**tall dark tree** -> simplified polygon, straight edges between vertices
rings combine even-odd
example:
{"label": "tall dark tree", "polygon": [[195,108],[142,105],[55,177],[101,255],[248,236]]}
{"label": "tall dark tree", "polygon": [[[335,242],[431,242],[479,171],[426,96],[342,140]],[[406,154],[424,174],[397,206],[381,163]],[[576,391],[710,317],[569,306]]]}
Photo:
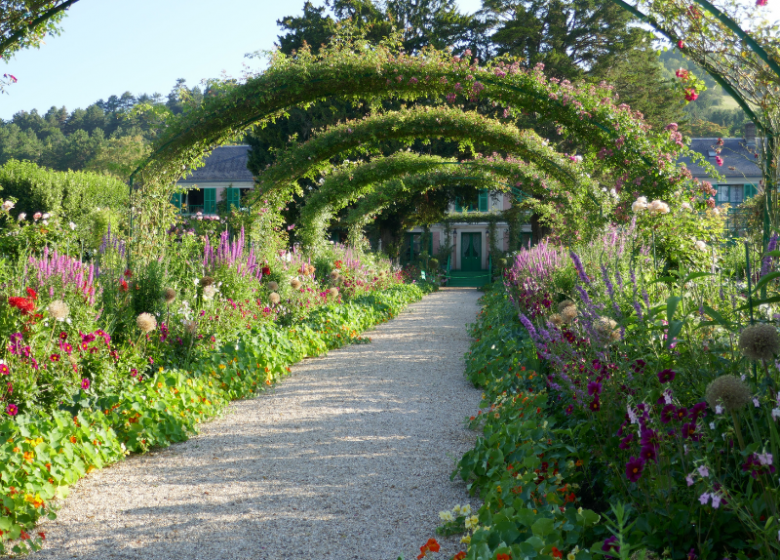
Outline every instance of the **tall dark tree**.
{"label": "tall dark tree", "polygon": [[609,64],[611,60],[639,46],[648,32],[640,28],[630,25],[631,15],[608,0],[483,0],[483,9],[479,15],[494,29],[491,39],[495,55],[507,54],[522,58],[526,66],[531,67],[543,62],[547,74],[560,78],[574,79],[580,77],[599,64]]}

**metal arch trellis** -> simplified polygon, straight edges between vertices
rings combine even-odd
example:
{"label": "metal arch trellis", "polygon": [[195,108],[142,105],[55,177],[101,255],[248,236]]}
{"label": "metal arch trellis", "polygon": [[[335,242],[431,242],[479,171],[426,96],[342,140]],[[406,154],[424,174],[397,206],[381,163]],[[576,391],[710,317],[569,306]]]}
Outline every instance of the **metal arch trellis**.
{"label": "metal arch trellis", "polygon": [[[770,234],[770,194],[776,190],[775,180],[771,172],[772,162],[777,146],[777,139],[772,127],[758,117],[740,93],[726,81],[716,69],[703,58],[697,62],[738,104],[752,121],[765,135],[767,144],[766,152],[770,156],[763,159],[763,172],[765,183],[765,198],[763,206],[764,221],[763,236],[763,245],[767,246]],[[697,4],[701,6],[715,17],[741,40],[780,78],[780,66],[755,39],[746,32],[733,20],[707,0],[692,0]],[[672,30],[668,29],[662,25],[654,18],[640,11],[623,0],[612,0],[613,3],[626,10],[642,21],[650,25],[659,33],[674,43],[682,39]]]}

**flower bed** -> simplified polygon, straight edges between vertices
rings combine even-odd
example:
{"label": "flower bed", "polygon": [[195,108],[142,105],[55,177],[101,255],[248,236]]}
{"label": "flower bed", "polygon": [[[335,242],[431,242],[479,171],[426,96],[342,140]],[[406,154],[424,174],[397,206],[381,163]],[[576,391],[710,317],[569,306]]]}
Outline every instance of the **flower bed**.
{"label": "flower bed", "polygon": [[469,379],[485,389],[486,412],[470,420],[485,433],[460,462],[457,471],[485,501],[465,540],[470,540],[467,558],[494,559],[504,553],[513,558],[671,558],[676,560],[776,558],[780,552],[777,506],[780,495],[776,466],[780,443],[780,376],[777,359],[780,347],[774,265],[777,251],[762,255],[739,246],[710,250],[709,263],[680,255],[677,266],[654,267],[654,247],[642,246],[638,231],[617,229],[587,247],[571,251],[542,245],[520,254],[501,285],[484,297],[485,309],[471,332],[475,339],[467,359]]}
{"label": "flower bed", "polygon": [[[122,459],[126,455],[184,440],[197,431],[197,424],[215,416],[230,400],[246,397],[277,381],[290,370],[289,366],[307,356],[314,356],[360,339],[359,333],[372,326],[392,318],[409,303],[420,298],[424,292],[418,286],[398,285],[390,289],[364,296],[344,305],[326,305],[307,321],[290,328],[269,324],[262,325],[237,345],[223,345],[190,370],[160,368],[146,380],[114,394],[104,394],[78,402],[78,412],[59,410],[49,414],[29,413],[7,418],[0,425],[0,477],[2,481],[4,515],[0,520],[4,540],[23,539],[11,549],[16,553],[39,547],[43,533],[31,534],[36,521],[41,515],[55,516],[48,505],[54,498],[64,498],[68,486],[91,471]],[[0,551],[6,552],[0,541]]]}
{"label": "flower bed", "polygon": [[87,251],[76,229],[60,224],[57,216],[36,213],[32,220],[9,218],[11,203],[2,205],[0,241],[16,249],[0,261],[0,287],[5,305],[0,304],[0,459],[0,552],[22,553],[39,548],[44,535],[33,530],[41,515],[53,516],[52,502],[66,494],[67,487],[85,474],[130,454],[186,439],[203,420],[214,417],[230,400],[243,398],[278,381],[295,362],[362,339],[360,332],[395,315],[406,305],[435,287],[426,283],[404,284],[399,270],[371,254],[335,246],[319,252],[314,260],[297,250],[278,249],[286,240],[272,236],[263,244],[249,244],[242,228],[236,235],[205,229],[201,234],[175,227],[158,244],[156,258],[127,260],[127,240],[110,229]]}

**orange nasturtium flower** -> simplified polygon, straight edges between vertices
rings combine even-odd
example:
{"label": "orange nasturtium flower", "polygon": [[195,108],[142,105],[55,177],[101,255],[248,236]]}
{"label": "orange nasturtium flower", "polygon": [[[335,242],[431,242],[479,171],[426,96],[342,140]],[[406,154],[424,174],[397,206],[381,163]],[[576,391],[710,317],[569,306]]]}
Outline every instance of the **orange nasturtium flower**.
{"label": "orange nasturtium flower", "polygon": [[459,551],[453,558],[453,560],[464,560],[466,557],[466,552],[462,551]]}

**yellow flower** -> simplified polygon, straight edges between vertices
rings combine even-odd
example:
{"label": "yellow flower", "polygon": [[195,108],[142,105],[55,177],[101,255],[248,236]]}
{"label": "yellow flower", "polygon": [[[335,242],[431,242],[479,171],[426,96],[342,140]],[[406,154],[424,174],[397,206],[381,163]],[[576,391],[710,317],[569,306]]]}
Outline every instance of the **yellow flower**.
{"label": "yellow flower", "polygon": [[579,550],[578,546],[575,546],[575,547],[572,551],[567,554],[567,560],[576,560],[576,556],[579,551]]}
{"label": "yellow flower", "polygon": [[465,526],[467,529],[471,529],[475,528],[478,524],[479,520],[478,516],[475,515],[470,517],[466,518],[465,522]]}
{"label": "yellow flower", "polygon": [[471,536],[469,535],[464,535],[461,539],[460,543],[470,544],[471,540]]}
{"label": "yellow flower", "polygon": [[468,515],[471,513],[471,508],[468,504],[461,507],[460,510],[461,515],[467,516]]}
{"label": "yellow flower", "polygon": [[450,522],[454,521],[454,517],[451,511],[440,511],[439,514],[440,519],[446,522]]}

